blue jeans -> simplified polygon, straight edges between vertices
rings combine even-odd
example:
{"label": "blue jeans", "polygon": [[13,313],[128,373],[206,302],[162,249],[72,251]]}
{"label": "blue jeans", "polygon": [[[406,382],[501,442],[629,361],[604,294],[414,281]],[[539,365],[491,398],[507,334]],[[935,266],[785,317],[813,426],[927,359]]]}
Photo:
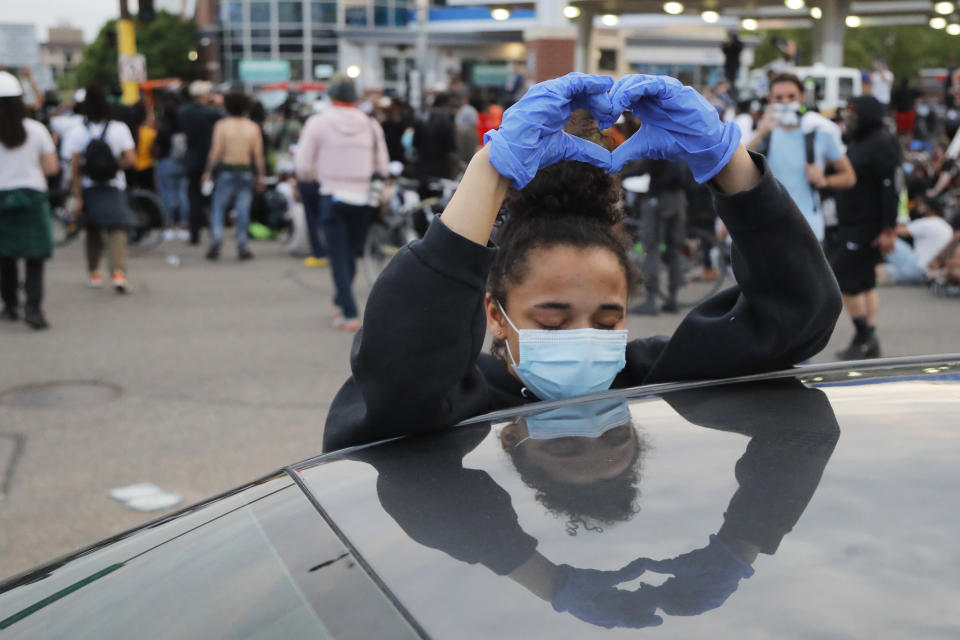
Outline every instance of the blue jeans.
{"label": "blue jeans", "polygon": [[923,284],[926,279],[926,272],[917,262],[916,254],[911,246],[902,239],[896,238],[894,251],[885,257],[885,270],[895,283],[900,285]]}
{"label": "blue jeans", "polygon": [[166,210],[167,218],[166,222],[167,226],[178,224],[185,226],[189,224],[190,207],[188,191],[188,185],[189,181],[183,166],[180,162],[168,157],[158,160],[155,174],[158,191]]}
{"label": "blue jeans", "polygon": [[316,258],[326,258],[327,254],[321,234],[320,209],[321,205],[320,200],[319,186],[316,182],[298,181],[298,188],[303,205],[309,240],[311,255]]}
{"label": "blue jeans", "polygon": [[327,247],[335,290],[334,302],[341,310],[345,319],[357,319],[359,314],[352,291],[352,285],[356,272],[356,257],[362,256],[366,234],[373,216],[373,209],[367,206],[356,206],[337,201],[331,196],[323,195],[321,199],[321,222]]}
{"label": "blue jeans", "polygon": [[232,204],[236,217],[236,240],[238,249],[246,246],[248,229],[250,222],[250,213],[254,184],[254,177],[252,171],[248,170],[221,169],[216,179],[213,197],[211,226],[212,246],[219,246],[222,242],[224,216]]}

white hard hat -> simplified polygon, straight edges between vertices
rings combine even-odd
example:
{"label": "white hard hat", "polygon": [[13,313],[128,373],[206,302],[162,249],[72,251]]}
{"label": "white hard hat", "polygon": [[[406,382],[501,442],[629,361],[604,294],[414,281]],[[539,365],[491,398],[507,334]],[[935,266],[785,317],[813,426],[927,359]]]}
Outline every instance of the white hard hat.
{"label": "white hard hat", "polygon": [[84,87],[75,91],[74,96],[74,102],[78,104],[83,103],[86,97],[86,91]]}
{"label": "white hard hat", "polygon": [[18,79],[13,75],[5,71],[0,71],[0,97],[15,97],[23,95],[22,87]]}

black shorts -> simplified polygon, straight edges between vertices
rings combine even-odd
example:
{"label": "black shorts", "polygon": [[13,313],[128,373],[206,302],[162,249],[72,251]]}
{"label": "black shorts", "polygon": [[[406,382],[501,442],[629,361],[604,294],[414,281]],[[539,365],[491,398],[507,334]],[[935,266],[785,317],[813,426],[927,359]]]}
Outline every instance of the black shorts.
{"label": "black shorts", "polygon": [[833,263],[833,268],[842,294],[854,295],[876,288],[876,265],[882,262],[882,255],[878,248],[873,244],[882,230],[875,225],[851,226],[840,225],[838,229],[838,244]]}

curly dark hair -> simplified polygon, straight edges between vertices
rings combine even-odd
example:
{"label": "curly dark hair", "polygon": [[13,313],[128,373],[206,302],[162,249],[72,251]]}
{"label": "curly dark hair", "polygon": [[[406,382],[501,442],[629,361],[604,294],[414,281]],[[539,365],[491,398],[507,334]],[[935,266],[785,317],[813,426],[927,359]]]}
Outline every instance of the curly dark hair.
{"label": "curly dark hair", "polygon": [[[642,467],[642,455],[646,448],[638,437],[638,445],[628,466],[617,476],[585,484],[574,484],[557,481],[544,469],[531,461],[525,453],[523,446],[515,446],[508,453],[524,484],[535,491],[535,499],[553,515],[567,518],[565,525],[568,535],[575,536],[580,528],[599,533],[603,531],[605,526],[627,521],[639,512],[638,503],[640,494],[639,483]],[[635,429],[631,422],[628,428]]]}
{"label": "curly dark hair", "polygon": [[[506,294],[511,285],[522,283],[529,270],[528,255],[533,250],[565,245],[580,248],[600,247],[610,250],[617,258],[623,268],[628,283],[628,294],[632,294],[642,280],[638,269],[630,258],[631,244],[629,237],[619,226],[624,217],[620,201],[620,183],[617,177],[589,163],[565,161],[540,170],[532,181],[521,190],[511,188],[508,192],[495,236],[499,249],[488,276],[487,292],[506,306]],[[587,112],[578,110],[565,129],[569,133],[605,146],[607,141]],[[492,342],[491,354],[506,363],[505,342],[500,338]]]}

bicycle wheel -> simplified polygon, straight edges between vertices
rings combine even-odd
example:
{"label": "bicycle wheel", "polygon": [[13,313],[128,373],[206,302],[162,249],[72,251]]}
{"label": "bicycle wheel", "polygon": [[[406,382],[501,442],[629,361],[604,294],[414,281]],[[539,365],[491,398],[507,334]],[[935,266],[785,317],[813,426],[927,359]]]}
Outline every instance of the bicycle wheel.
{"label": "bicycle wheel", "polygon": [[165,212],[162,202],[158,196],[151,191],[140,189],[128,190],[128,199],[135,222],[134,226],[130,228],[128,235],[128,248],[135,252],[140,253],[153,249],[162,242],[162,235],[165,217]]}

